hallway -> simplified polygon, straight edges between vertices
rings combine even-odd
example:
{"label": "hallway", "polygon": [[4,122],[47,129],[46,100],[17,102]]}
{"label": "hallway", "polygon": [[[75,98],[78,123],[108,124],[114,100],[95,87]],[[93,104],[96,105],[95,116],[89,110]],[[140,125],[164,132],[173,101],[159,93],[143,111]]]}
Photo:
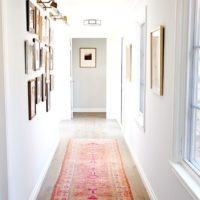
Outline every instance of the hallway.
{"label": "hallway", "polygon": [[55,183],[60,170],[63,159],[66,149],[67,144],[70,138],[78,138],[91,139],[95,138],[100,139],[112,139],[116,138],[120,147],[120,151],[124,165],[124,168],[132,190],[133,192],[134,200],[149,200],[148,195],[141,180],[135,165],[132,159],[126,144],[123,138],[120,127],[115,120],[105,120],[105,113],[75,113],[73,121],[63,121],[60,126],[61,138],[62,138],[59,146],[57,150],[48,172],[42,187],[37,199],[38,200],[46,200],[50,199],[52,189]]}

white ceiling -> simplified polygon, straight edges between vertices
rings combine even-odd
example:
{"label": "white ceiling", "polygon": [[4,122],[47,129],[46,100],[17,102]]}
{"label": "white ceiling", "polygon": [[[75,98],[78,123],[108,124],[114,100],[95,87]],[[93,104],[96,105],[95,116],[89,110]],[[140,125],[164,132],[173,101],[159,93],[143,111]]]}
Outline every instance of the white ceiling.
{"label": "white ceiling", "polygon": [[84,19],[93,18],[97,18],[102,20],[103,25],[107,24],[107,25],[112,23],[113,25],[113,20],[117,22],[118,20],[122,18],[125,8],[129,7],[129,5],[134,3],[137,0],[56,0],[58,4],[58,8],[62,13],[68,17],[68,21],[70,25],[82,25]]}

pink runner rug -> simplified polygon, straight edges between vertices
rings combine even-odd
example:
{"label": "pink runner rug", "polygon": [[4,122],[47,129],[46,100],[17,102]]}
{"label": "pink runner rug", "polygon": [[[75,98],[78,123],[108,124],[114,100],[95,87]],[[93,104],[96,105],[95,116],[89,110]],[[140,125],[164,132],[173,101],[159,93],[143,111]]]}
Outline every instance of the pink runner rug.
{"label": "pink runner rug", "polygon": [[51,200],[133,200],[133,196],[126,176],[124,170],[119,150],[118,144],[116,140],[106,139],[72,139],[69,143],[67,148],[61,170],[59,176],[55,185],[51,196]]}

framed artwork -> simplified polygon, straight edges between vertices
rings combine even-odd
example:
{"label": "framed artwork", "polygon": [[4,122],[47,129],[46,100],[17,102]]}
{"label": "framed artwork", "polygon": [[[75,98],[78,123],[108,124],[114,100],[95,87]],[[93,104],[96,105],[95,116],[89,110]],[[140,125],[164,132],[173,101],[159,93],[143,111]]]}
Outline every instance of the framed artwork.
{"label": "framed artwork", "polygon": [[164,28],[165,27],[161,26],[160,27],[153,31],[152,31],[150,36],[151,40],[151,70],[150,68],[151,76],[150,78],[151,82],[151,89],[157,94],[161,96],[163,96],[163,84],[164,66]]}
{"label": "framed artwork", "polygon": [[54,75],[52,73],[50,76],[50,91],[53,91],[54,89]]}
{"label": "framed artwork", "polygon": [[40,103],[42,99],[42,77],[40,76],[41,77],[37,77],[36,80],[36,104]]}
{"label": "framed artwork", "polygon": [[35,32],[39,37],[40,33],[40,11],[36,6],[35,8]]}
{"label": "framed artwork", "polygon": [[96,66],[96,48],[80,48],[80,67],[83,68],[95,68]]}
{"label": "framed artwork", "polygon": [[40,44],[39,40],[38,40],[34,38],[33,40],[34,44],[33,47],[34,63],[33,61],[34,65],[34,69],[35,71],[40,69]]}
{"label": "framed artwork", "polygon": [[40,15],[39,20],[39,40],[42,41],[43,41],[43,29],[44,23],[43,16]]}
{"label": "framed artwork", "polygon": [[28,100],[29,116],[29,120],[31,120],[36,114],[36,95],[35,97],[36,93],[35,80],[36,79],[28,81]]}
{"label": "framed artwork", "polygon": [[40,68],[45,68],[46,64],[46,48],[45,47],[41,47],[40,52]]}
{"label": "framed artwork", "polygon": [[46,99],[46,78],[45,74],[42,74],[42,101],[44,102]]}
{"label": "framed artwork", "polygon": [[49,35],[50,33],[49,38],[49,44],[52,45],[53,45],[54,39],[54,31],[50,26],[50,28]]}
{"label": "framed artwork", "polygon": [[53,63],[54,65],[53,60],[53,48],[51,47],[49,47],[49,66],[50,70],[53,70],[53,66],[54,68]]}
{"label": "framed artwork", "polygon": [[46,64],[45,66],[46,78],[48,82],[50,79],[50,56],[49,47],[46,47]]}
{"label": "framed artwork", "polygon": [[48,81],[46,84],[46,112],[49,112],[51,108],[51,101],[50,88],[50,84]]}
{"label": "framed artwork", "polygon": [[48,44],[49,44],[49,40],[50,36],[49,38],[50,34],[50,20],[46,15],[45,17],[45,43]]}
{"label": "framed artwork", "polygon": [[34,44],[30,43],[29,42],[27,39],[24,43],[25,51],[25,74],[30,74],[33,70],[33,45]]}
{"label": "framed artwork", "polygon": [[35,7],[31,1],[29,0],[26,1],[26,5],[27,21],[27,31],[31,33],[35,33]]}
{"label": "framed artwork", "polygon": [[130,44],[126,46],[126,79],[129,81],[131,81],[132,77],[131,74],[132,76],[132,45]]}

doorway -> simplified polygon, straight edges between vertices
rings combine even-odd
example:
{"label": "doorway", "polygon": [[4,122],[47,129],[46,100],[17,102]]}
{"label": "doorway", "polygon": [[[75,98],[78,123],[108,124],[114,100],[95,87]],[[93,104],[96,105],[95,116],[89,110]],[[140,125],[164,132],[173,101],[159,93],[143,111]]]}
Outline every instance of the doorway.
{"label": "doorway", "polygon": [[107,44],[106,38],[73,38],[72,41],[72,82],[71,80],[72,88],[71,95],[73,96],[72,101],[73,108],[73,113],[106,113],[106,58],[107,52],[106,48]]}

